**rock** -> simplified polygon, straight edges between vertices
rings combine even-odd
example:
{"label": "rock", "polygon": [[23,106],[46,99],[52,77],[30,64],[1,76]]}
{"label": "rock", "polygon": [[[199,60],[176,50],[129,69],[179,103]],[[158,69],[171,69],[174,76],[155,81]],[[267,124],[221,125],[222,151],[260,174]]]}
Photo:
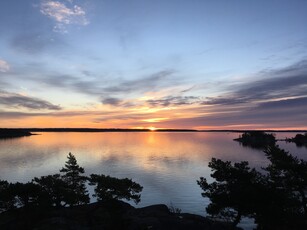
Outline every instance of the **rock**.
{"label": "rock", "polygon": [[139,230],[147,229],[158,230],[182,230],[186,229],[219,230],[224,230],[231,229],[230,225],[220,222],[215,222],[201,216],[190,214],[175,214],[170,212],[167,206],[162,204],[158,205],[153,205],[142,208],[135,208],[125,202],[119,201],[107,201],[78,206],[70,208],[62,208],[58,209],[54,208],[43,210],[36,208],[26,210],[22,208],[5,212],[0,214],[0,230],[20,229],[25,230],[49,230],[53,229],[62,230],[111,230],[116,229]]}

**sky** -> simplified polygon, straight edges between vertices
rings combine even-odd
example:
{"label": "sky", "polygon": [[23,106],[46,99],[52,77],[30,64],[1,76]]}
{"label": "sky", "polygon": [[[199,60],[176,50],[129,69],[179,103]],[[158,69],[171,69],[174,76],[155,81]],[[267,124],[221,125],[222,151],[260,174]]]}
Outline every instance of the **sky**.
{"label": "sky", "polygon": [[152,0],[0,0],[0,127],[47,127],[140,128],[236,129],[307,129],[307,0],[299,0]]}

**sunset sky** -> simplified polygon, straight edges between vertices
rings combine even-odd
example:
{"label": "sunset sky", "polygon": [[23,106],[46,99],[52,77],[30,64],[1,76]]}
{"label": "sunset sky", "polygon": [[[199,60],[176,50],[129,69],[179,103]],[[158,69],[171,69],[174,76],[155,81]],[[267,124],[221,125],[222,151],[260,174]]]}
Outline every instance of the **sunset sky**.
{"label": "sunset sky", "polygon": [[307,129],[307,0],[128,0],[0,0],[0,127],[85,127],[108,128],[149,128],[240,129]]}

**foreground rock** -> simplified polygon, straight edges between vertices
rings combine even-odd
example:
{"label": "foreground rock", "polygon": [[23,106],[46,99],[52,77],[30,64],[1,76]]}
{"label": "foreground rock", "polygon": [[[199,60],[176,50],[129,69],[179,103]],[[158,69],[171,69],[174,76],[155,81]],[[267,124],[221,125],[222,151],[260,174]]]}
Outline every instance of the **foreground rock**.
{"label": "foreground rock", "polygon": [[216,230],[224,230],[231,229],[230,225],[220,222],[215,222],[201,216],[189,214],[177,214],[171,213],[166,205],[154,205],[142,208],[135,208],[125,202],[119,201],[111,201],[107,202],[94,203],[71,208],[51,209],[44,210],[32,208],[30,209],[19,209],[13,210],[0,214],[0,230],[18,229],[49,230],[53,229],[62,230],[75,230],[118,229],[137,230],[141,229],[168,230],[174,229],[179,230],[189,229]]}

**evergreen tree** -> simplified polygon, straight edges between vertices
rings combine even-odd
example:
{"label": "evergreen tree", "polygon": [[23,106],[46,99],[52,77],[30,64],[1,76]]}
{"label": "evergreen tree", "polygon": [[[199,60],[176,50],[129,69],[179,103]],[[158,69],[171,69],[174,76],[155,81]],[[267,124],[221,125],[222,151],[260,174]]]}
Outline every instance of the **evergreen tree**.
{"label": "evergreen tree", "polygon": [[59,171],[65,174],[61,175],[64,182],[65,182],[67,187],[65,196],[67,200],[65,201],[68,205],[72,206],[76,205],[89,203],[90,200],[89,195],[87,191],[86,186],[87,177],[82,175],[83,173],[84,175],[84,168],[83,168],[79,166],[75,157],[73,154],[69,153],[67,157],[68,160],[65,163],[65,167],[64,167]]}

